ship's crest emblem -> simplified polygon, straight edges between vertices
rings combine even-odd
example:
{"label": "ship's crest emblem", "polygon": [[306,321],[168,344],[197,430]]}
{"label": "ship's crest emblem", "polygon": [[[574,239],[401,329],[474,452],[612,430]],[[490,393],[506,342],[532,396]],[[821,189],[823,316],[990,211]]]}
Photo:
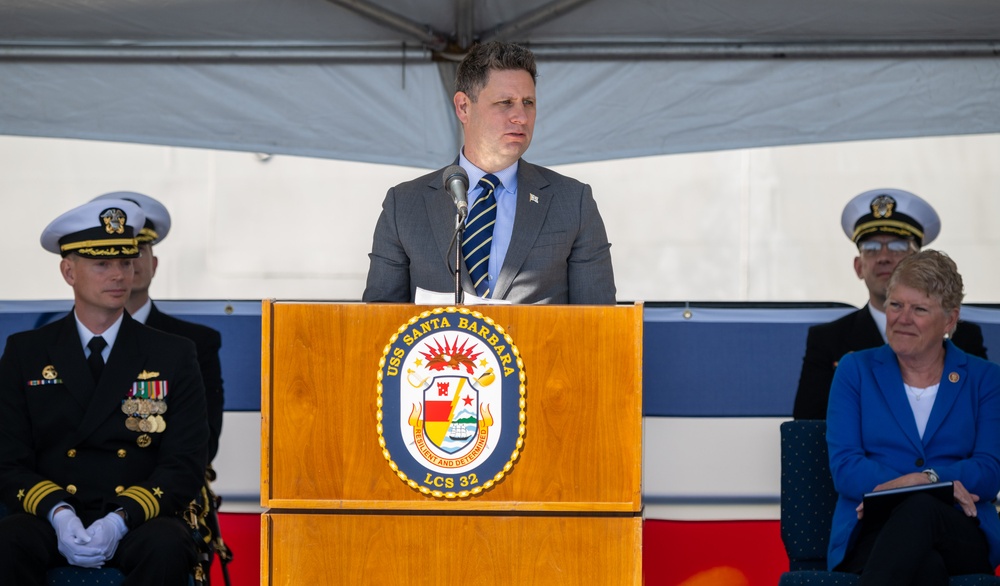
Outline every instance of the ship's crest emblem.
{"label": "ship's crest emblem", "polygon": [[479,494],[503,478],[510,470],[521,449],[525,432],[525,379],[523,362],[509,335],[491,319],[469,309],[449,307],[425,312],[402,325],[385,348],[378,376],[379,408],[377,422],[384,456],[398,476],[414,489],[433,497],[463,498]]}

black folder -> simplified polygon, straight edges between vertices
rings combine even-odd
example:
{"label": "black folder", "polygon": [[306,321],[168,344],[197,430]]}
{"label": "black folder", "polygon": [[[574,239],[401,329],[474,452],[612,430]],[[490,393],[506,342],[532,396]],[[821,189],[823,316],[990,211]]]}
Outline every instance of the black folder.
{"label": "black folder", "polygon": [[927,493],[950,505],[954,503],[953,481],[903,487],[865,493],[863,502],[864,506],[864,513],[863,520],[868,523],[882,523],[887,519],[894,508],[909,496],[919,493]]}

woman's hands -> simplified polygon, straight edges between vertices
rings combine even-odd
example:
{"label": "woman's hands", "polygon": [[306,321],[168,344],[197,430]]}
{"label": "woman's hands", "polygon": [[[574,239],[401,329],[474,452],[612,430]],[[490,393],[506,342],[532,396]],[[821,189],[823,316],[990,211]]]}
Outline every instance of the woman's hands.
{"label": "woman's hands", "polygon": [[926,484],[930,484],[930,480],[928,476],[922,472],[914,472],[899,477],[884,483],[878,485],[872,490],[876,491],[920,485]]}
{"label": "woman's hands", "polygon": [[977,511],[975,503],[979,501],[979,496],[968,492],[964,487],[961,482],[957,480],[953,482],[955,500],[961,507],[967,516],[972,517],[977,517]]}
{"label": "woman's hands", "polygon": [[[976,503],[979,501],[978,495],[970,493],[966,490],[960,481],[957,480],[953,481],[954,501],[959,504],[966,515],[970,517],[977,517]],[[876,491],[920,485],[931,483],[929,477],[922,472],[913,472],[878,485],[873,489]],[[863,517],[863,503],[856,507],[857,517],[860,521]]]}

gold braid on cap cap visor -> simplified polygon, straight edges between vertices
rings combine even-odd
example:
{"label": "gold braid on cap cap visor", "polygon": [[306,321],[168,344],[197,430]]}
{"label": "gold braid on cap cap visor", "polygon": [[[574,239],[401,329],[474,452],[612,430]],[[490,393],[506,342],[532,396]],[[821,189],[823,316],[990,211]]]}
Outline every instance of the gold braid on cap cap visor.
{"label": "gold braid on cap cap visor", "polygon": [[889,220],[881,219],[868,222],[858,225],[855,229],[852,241],[857,242],[860,237],[881,228],[888,228],[893,232],[905,236],[914,235],[922,241],[924,237],[923,231],[908,223],[894,220]]}
{"label": "gold braid on cap cap visor", "polygon": [[[138,254],[138,245],[135,238],[124,238],[118,239],[89,240],[69,243],[60,246],[61,252],[84,251],[93,254],[105,255],[134,254]],[[124,247],[120,252],[117,250],[103,250],[115,246]]]}
{"label": "gold braid on cap cap visor", "polygon": [[144,226],[136,237],[136,241],[141,244],[152,242],[158,239],[158,233],[154,230]]}

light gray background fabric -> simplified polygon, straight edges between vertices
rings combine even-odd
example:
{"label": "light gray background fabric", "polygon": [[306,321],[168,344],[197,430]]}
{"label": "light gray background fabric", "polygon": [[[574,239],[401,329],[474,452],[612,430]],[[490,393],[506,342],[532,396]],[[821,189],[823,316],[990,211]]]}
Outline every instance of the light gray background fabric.
{"label": "light gray background fabric", "polygon": [[76,138],[288,154],[434,168],[453,157],[460,137],[450,102],[454,60],[471,38],[497,38],[530,44],[539,58],[539,122],[530,159],[544,165],[707,150],[880,138],[1000,132],[1000,5],[989,0],[755,1],[529,0],[513,3],[496,0],[286,0],[161,0],[5,0],[0,11],[0,134]]}

